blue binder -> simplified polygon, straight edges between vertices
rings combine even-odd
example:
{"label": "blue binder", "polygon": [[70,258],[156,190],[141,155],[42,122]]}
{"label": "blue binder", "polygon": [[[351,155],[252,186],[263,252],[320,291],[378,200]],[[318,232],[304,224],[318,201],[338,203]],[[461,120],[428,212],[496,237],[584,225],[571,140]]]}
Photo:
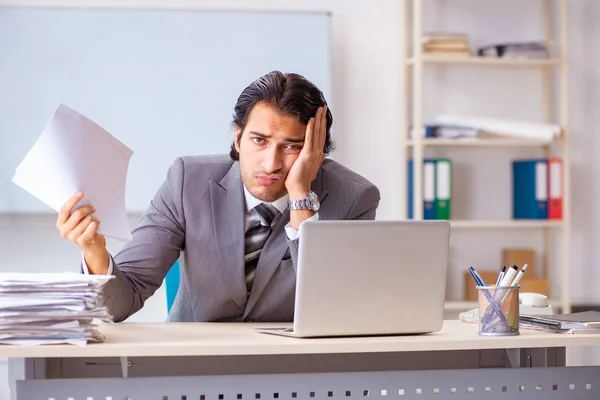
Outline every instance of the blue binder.
{"label": "blue binder", "polygon": [[[436,186],[435,167],[436,159],[432,158],[424,159],[423,170],[423,219],[437,219],[435,205],[436,192],[435,194]],[[408,207],[407,214],[409,219],[413,219],[413,184],[414,186],[413,177],[414,169],[413,160],[409,158],[407,168],[407,191],[408,199],[407,203]]]}
{"label": "blue binder", "polygon": [[530,160],[521,160],[513,161],[512,167],[513,181],[513,219],[547,219],[548,215],[548,165],[546,159],[532,159]]}

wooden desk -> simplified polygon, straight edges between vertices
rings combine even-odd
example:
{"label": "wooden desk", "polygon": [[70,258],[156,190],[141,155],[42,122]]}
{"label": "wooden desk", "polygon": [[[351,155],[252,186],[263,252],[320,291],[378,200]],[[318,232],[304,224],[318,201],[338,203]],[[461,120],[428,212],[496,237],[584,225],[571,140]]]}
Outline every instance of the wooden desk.
{"label": "wooden desk", "polygon": [[426,335],[352,338],[300,339],[257,333],[254,327],[285,326],[281,324],[189,323],[140,324],[134,323],[106,324],[101,327],[107,338],[105,343],[80,347],[65,345],[21,347],[0,345],[0,357],[9,357],[15,399],[151,400],[235,400],[364,398],[371,397],[390,399],[460,399],[465,398],[506,399],[510,398],[577,399],[600,399],[600,367],[565,367],[565,348],[577,346],[600,346],[600,334],[572,336],[523,330],[518,337],[482,337],[477,334],[477,325],[445,320],[442,331]]}

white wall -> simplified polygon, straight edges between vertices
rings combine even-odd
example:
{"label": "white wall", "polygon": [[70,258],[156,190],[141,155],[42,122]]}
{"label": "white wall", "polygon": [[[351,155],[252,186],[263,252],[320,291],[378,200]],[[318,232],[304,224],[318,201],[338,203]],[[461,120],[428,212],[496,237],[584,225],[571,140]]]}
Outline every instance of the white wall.
{"label": "white wall", "polygon": [[[405,189],[398,185],[403,169],[404,155],[399,146],[399,136],[405,128],[401,60],[403,42],[400,0],[318,0],[284,1],[254,0],[98,1],[77,1],[82,6],[113,6],[186,7],[246,9],[327,10],[332,11],[332,54],[334,133],[339,145],[333,157],[368,177],[380,187],[383,198],[378,214],[380,219],[394,219],[400,214],[397,208]],[[572,88],[571,103],[573,172],[572,294],[574,299],[600,301],[600,292],[593,287],[599,276],[600,252],[597,248],[599,211],[593,207],[599,190],[600,161],[597,156],[598,141],[597,136],[598,117],[593,115],[600,107],[597,66],[600,61],[596,42],[600,37],[599,28],[594,23],[600,16],[600,3],[596,0],[573,0],[571,24],[572,30],[571,70]],[[427,107],[462,109],[476,107],[481,110],[496,110],[500,114],[525,117],[539,113],[536,104],[536,89],[539,85],[531,71],[439,71],[434,71],[435,83],[456,89],[427,99]],[[6,269],[32,271],[78,269],[79,253],[73,246],[59,238],[54,228],[54,216],[1,216],[0,221],[0,266]],[[482,2],[473,0],[436,1],[429,2],[443,9],[427,18],[426,22],[440,24],[429,26],[465,29],[478,36],[474,43],[511,39],[538,35],[540,26],[535,13],[537,1],[486,1],[485,5],[497,11],[504,5],[507,11],[501,23],[491,23],[495,13],[482,11]],[[465,193],[455,191],[455,201],[463,200],[473,207],[467,208],[456,205],[455,214],[472,217],[509,217],[507,192],[494,183],[508,184],[507,171],[489,168],[489,160],[494,159],[507,164],[508,158],[494,150],[482,150],[478,154],[462,151],[451,153],[457,159],[457,188],[465,188]],[[452,265],[448,289],[450,297],[459,299],[462,294],[462,273],[469,264],[497,267],[500,262],[499,245],[519,245],[523,242],[539,248],[540,240],[528,230],[509,238],[506,231],[453,232]],[[164,294],[160,293],[133,320],[164,320]],[[73,4],[73,1],[33,1],[29,4],[59,5]],[[507,92],[508,81],[525,89],[514,95]],[[21,5],[24,1],[0,0],[0,4]],[[470,93],[482,94],[484,99],[469,97]],[[473,84],[469,91],[457,84]],[[138,216],[132,216],[131,221],[134,225]],[[110,250],[116,250],[119,244],[113,244]],[[477,163],[485,168],[473,168]]]}
{"label": "white wall", "polygon": [[[284,1],[215,1],[101,1],[76,1],[79,6],[106,6],[125,7],[143,5],[150,8],[176,7],[189,8],[247,10],[251,9],[296,10],[327,10],[332,12],[332,76],[333,96],[334,132],[338,145],[333,157],[373,180],[380,188],[384,199],[379,211],[380,218],[394,218],[400,189],[396,184],[399,178],[398,140],[396,127],[400,125],[401,117],[397,112],[400,108],[400,66],[398,42],[400,27],[400,8],[398,2],[390,0],[380,1],[375,8],[370,1],[316,0],[298,2]],[[0,264],[3,268],[29,271],[77,269],[79,261],[79,250],[59,237],[54,227],[54,215],[23,216],[5,215],[0,217],[0,242],[3,250],[0,254]],[[131,320],[164,320],[164,301],[155,301],[156,309],[150,310],[151,303]],[[75,4],[71,1],[14,1],[0,0],[0,5],[40,5],[63,6]],[[139,216],[131,216],[132,227]],[[120,245],[115,242],[111,249],[116,251]],[[228,134],[228,127],[224,127],[223,134]]]}

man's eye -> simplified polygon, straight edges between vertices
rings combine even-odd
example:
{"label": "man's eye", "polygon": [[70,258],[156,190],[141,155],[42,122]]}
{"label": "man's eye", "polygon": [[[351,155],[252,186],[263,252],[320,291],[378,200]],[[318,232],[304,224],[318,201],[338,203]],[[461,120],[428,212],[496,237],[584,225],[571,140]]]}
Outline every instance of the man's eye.
{"label": "man's eye", "polygon": [[286,149],[290,150],[299,151],[302,149],[302,146],[298,145],[288,145],[287,144]]}
{"label": "man's eye", "polygon": [[252,140],[255,143],[260,144],[264,143],[264,139],[262,138],[257,137],[253,137]]}

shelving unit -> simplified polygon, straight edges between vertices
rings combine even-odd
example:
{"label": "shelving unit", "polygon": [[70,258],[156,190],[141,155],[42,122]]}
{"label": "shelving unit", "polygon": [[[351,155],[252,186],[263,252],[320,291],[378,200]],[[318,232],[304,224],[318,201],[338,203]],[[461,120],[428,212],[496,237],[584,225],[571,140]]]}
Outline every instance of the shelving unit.
{"label": "shelving unit", "polygon": [[[503,67],[542,67],[558,65],[561,63],[559,59],[497,59],[478,57],[467,57],[439,56],[422,55],[419,63],[425,64],[455,65],[476,66]],[[409,58],[407,62],[407,66],[411,66],[419,62],[417,58]]]}
{"label": "shelving unit", "polygon": [[450,220],[451,227],[456,228],[491,228],[500,228],[498,229],[506,228],[510,229],[533,228],[562,228],[564,224],[563,221],[557,220],[556,221],[552,220]]}
{"label": "shelving unit", "polygon": [[[422,48],[424,6],[422,0],[403,0],[404,17],[410,18],[405,25],[406,50],[403,63],[407,87],[405,98],[407,122],[401,142],[408,157],[413,158],[413,214],[416,219],[423,219],[423,161],[426,148],[442,147],[450,151],[453,147],[467,147],[471,152],[483,148],[525,147],[542,149],[544,157],[551,157],[553,151],[559,151],[562,162],[563,183],[562,188],[563,203],[562,220],[450,220],[453,229],[470,230],[483,234],[482,230],[503,229],[522,229],[539,230],[543,234],[544,252],[543,260],[548,260],[551,243],[551,233],[560,230],[561,260],[555,263],[560,269],[560,294],[551,293],[551,303],[559,307],[561,311],[567,313],[571,311],[570,288],[570,175],[568,95],[569,91],[569,43],[568,38],[569,0],[542,0],[542,18],[546,39],[550,42],[554,35],[551,28],[553,6],[558,6],[557,16],[559,24],[558,41],[559,55],[548,59],[501,59],[472,56],[436,56],[423,53]],[[562,129],[560,139],[552,141],[534,140],[515,138],[484,138],[462,139],[423,138],[424,123],[423,106],[424,100],[423,85],[426,68],[518,68],[539,69],[543,80],[543,91],[541,95],[544,105],[545,122],[558,123]],[[476,303],[461,301],[447,301],[447,310],[457,311],[476,307]],[[558,68],[560,82],[554,97],[551,72]],[[400,218],[407,218],[405,199],[400,202]],[[558,101],[558,118],[552,118],[552,109],[554,100]],[[407,188],[406,173],[402,173],[401,188]],[[411,140],[408,134],[412,127],[414,133]],[[545,268],[547,274],[557,271]],[[412,83],[412,91],[408,90],[408,83]],[[412,54],[407,50],[412,46]],[[450,0],[445,5],[451,4]]]}
{"label": "shelving unit", "polygon": [[[420,145],[425,147],[428,146],[481,146],[485,147],[494,146],[551,146],[555,145],[562,146],[563,141],[549,141],[526,139],[518,139],[504,138],[500,139],[490,138],[486,139],[478,138],[464,138],[456,139],[434,138],[422,138]],[[409,146],[413,146],[415,141],[409,140],[407,144]]]}

